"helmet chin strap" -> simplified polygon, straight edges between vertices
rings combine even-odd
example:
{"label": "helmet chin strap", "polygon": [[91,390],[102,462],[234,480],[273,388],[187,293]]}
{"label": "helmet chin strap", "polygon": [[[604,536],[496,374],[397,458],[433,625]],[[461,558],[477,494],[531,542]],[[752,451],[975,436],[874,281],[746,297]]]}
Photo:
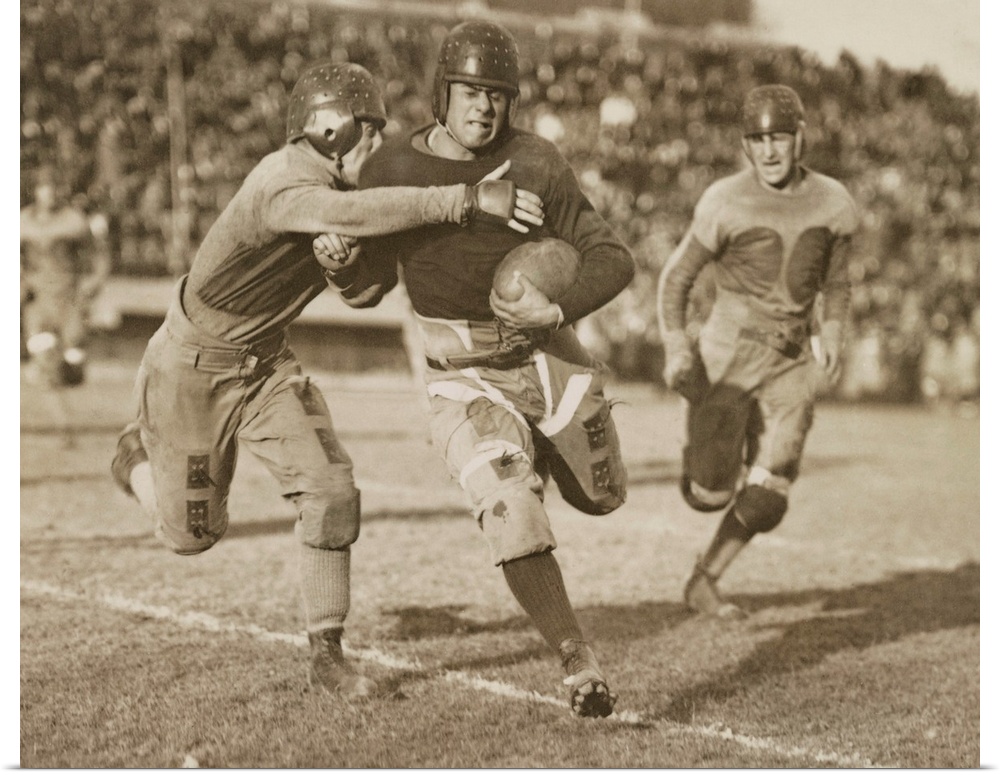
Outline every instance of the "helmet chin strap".
{"label": "helmet chin strap", "polygon": [[465,146],[461,142],[448,126],[446,122],[440,120],[436,120],[436,124],[458,145],[468,151],[474,153],[473,149],[470,149]]}
{"label": "helmet chin strap", "polygon": [[503,123],[503,127],[494,139],[488,145],[481,148],[470,148],[464,145],[450,128],[445,120],[435,119],[435,123],[458,145],[470,153],[478,157],[486,154],[494,144],[507,135],[510,130],[515,107],[513,101],[507,108]]}
{"label": "helmet chin strap", "polygon": [[477,157],[486,154],[496,141],[491,141],[487,146],[480,148],[469,148],[463,144],[447,125],[447,123],[436,119],[436,124],[458,145],[465,150]]}

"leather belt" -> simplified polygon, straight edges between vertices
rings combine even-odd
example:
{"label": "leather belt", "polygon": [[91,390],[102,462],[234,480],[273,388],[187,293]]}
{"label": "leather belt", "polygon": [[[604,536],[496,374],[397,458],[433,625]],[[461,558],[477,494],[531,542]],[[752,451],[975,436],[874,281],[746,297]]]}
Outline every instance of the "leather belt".
{"label": "leather belt", "polygon": [[449,356],[437,359],[427,356],[426,361],[428,366],[433,369],[439,370],[460,369],[472,367],[485,367],[502,370],[514,368],[524,365],[528,362],[535,349],[533,346],[526,346],[485,353]]}
{"label": "leather belt", "polygon": [[182,362],[202,371],[223,372],[236,368],[244,369],[251,374],[262,364],[279,354],[283,348],[284,336],[278,336],[247,347],[230,349],[204,348],[189,344],[182,344],[180,350]]}
{"label": "leather belt", "polygon": [[741,338],[752,340],[770,347],[789,359],[797,359],[803,351],[802,346],[791,340],[784,334],[778,331],[769,331],[750,328],[742,328],[739,334]]}

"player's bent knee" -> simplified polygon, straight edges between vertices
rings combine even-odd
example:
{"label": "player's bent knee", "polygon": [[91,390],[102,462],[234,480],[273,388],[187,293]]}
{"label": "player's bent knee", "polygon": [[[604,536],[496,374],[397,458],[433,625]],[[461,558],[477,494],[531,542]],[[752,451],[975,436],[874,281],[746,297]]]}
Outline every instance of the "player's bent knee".
{"label": "player's bent knee", "polygon": [[710,490],[694,482],[686,474],[681,477],[681,492],[686,503],[695,510],[706,513],[720,510],[728,504],[734,495],[733,490]]}
{"label": "player's bent knee", "polygon": [[596,498],[588,498],[571,501],[570,504],[583,513],[594,516],[604,516],[614,511],[624,504],[626,500],[626,495],[624,489],[621,489]]}
{"label": "player's bent knee", "polygon": [[604,516],[616,510],[625,503],[627,494],[623,476],[614,478],[608,475],[608,465],[595,466],[593,470],[592,481],[600,484],[599,488],[592,483],[583,483],[566,469],[565,471],[555,462],[551,469],[555,480],[564,500],[582,513],[593,516]]}
{"label": "player's bent knee", "polygon": [[764,533],[774,529],[782,520],[787,510],[788,504],[787,496],[772,489],[760,485],[750,484],[743,489],[737,496],[736,503],[736,514],[740,521],[750,530],[755,533]]}
{"label": "player's bent knee", "polygon": [[192,530],[184,531],[175,530],[161,523],[156,530],[156,535],[165,546],[176,554],[183,556],[191,556],[203,553],[214,546],[221,538],[225,530],[225,525],[217,532],[210,532],[196,528]]}
{"label": "player's bent knee", "polygon": [[495,493],[493,498],[483,502],[479,517],[481,526],[489,545],[492,562],[496,565],[526,556],[556,549],[556,542],[541,500],[538,495],[527,486],[505,488]]}
{"label": "player's bent knee", "polygon": [[622,460],[617,431],[606,402],[601,407],[578,425],[572,425],[550,437],[539,430],[535,432],[535,444],[539,460],[543,460],[565,501],[582,513],[594,516],[603,516],[615,511],[625,503],[627,496],[627,474]]}
{"label": "player's bent knee", "polygon": [[312,547],[324,549],[340,549],[353,544],[358,538],[360,531],[360,493],[355,487],[339,487],[313,493],[302,493],[294,498],[299,514],[295,529],[300,542]]}

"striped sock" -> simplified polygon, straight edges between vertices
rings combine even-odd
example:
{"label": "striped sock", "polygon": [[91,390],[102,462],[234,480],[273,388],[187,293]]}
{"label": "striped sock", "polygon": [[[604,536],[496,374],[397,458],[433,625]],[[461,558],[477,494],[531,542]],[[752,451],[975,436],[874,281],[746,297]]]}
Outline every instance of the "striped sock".
{"label": "striped sock", "polygon": [[313,633],[332,628],[343,628],[350,606],[350,549],[329,550],[304,545],[300,547],[300,574],[302,595],[306,614],[307,630]]}
{"label": "striped sock", "polygon": [[575,614],[569,601],[558,562],[550,551],[516,559],[502,565],[504,575],[511,592],[532,620],[547,643],[558,653],[559,645],[566,639],[582,640],[583,636]]}

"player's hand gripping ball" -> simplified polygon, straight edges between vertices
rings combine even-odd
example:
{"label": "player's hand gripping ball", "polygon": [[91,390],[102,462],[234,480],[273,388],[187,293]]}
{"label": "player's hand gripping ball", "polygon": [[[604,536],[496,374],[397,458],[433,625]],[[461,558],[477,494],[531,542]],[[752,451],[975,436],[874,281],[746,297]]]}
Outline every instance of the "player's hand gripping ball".
{"label": "player's hand gripping ball", "polygon": [[550,301],[558,298],[568,290],[576,280],[580,269],[581,257],[578,251],[567,242],[554,238],[545,238],[521,244],[510,251],[495,269],[493,287],[497,295],[505,301],[515,301],[521,298],[525,290],[519,278],[523,276]]}

